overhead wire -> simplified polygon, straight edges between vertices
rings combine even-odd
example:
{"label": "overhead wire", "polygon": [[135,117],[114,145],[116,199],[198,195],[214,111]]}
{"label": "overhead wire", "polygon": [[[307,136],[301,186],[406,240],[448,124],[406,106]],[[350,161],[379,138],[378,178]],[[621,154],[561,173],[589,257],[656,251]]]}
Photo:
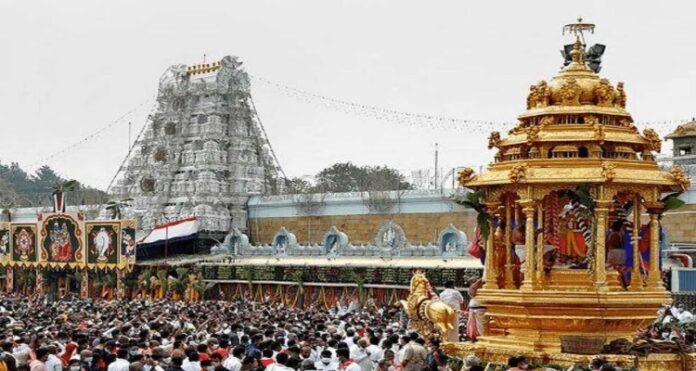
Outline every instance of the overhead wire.
{"label": "overhead wire", "polygon": [[132,115],[155,98],[154,96],[142,102],[135,107],[124,113],[117,118],[79,140],[58,150],[53,152],[30,164],[29,167],[33,167],[43,165],[50,161],[50,160],[74,150],[80,146],[87,143],[91,140],[97,137],[116,125],[123,122],[128,117]]}

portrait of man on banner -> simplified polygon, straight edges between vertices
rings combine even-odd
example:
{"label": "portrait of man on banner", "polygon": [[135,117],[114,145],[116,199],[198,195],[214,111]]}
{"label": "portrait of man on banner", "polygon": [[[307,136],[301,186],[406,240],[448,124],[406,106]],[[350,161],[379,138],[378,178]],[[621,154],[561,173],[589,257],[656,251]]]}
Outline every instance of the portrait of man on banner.
{"label": "portrait of man on banner", "polygon": [[120,242],[120,223],[86,223],[87,239],[87,262],[93,264],[118,264],[118,250]]}

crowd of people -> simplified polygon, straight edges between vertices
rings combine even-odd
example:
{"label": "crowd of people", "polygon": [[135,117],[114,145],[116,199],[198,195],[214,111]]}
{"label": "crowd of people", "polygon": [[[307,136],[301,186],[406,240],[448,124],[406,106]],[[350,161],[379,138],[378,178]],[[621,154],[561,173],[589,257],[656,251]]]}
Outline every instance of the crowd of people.
{"label": "crowd of people", "polygon": [[[0,371],[285,371],[289,370],[362,371],[439,371],[526,370],[530,367],[525,357],[511,357],[507,365],[493,368],[472,355],[461,360],[462,365],[453,370],[451,360],[440,347],[439,339],[427,339],[408,329],[408,319],[400,307],[361,306],[299,309],[286,306],[245,301],[203,301],[191,303],[179,301],[146,299],[123,301],[86,300],[71,298],[49,303],[45,297],[9,296],[0,299]],[[680,337],[693,347],[692,330],[677,332],[677,325],[696,323],[691,313],[675,307],[665,309],[654,326],[646,331],[651,337],[665,339]],[[591,369],[607,371],[621,369],[599,358],[583,368],[572,367],[567,370]],[[461,304],[463,298],[449,286],[440,296],[453,305]],[[466,338],[466,326],[462,326],[461,341]]]}
{"label": "crowd of people", "polygon": [[408,331],[398,307],[386,307],[335,312],[320,308],[298,309],[284,306],[241,301],[206,301],[189,303],[166,300],[94,301],[74,298],[51,303],[42,298],[4,297],[0,302],[0,329],[3,333],[0,354],[1,368],[11,371],[216,371],[262,370],[267,371],[300,370],[398,371],[449,370],[447,356],[441,351],[437,340],[421,338],[417,333]]}

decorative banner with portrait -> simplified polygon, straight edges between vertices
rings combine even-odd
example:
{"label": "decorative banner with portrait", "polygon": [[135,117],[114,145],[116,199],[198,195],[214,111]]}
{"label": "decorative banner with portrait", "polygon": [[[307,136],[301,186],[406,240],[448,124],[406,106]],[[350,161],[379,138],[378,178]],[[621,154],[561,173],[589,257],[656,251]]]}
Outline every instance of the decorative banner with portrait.
{"label": "decorative banner with portrait", "polygon": [[24,264],[35,263],[37,260],[36,246],[37,238],[36,236],[37,228],[36,224],[16,224],[12,223],[10,228],[11,234],[11,254],[13,262],[23,265]]}
{"label": "decorative banner with portrait", "polygon": [[9,262],[10,258],[10,223],[0,223],[0,264],[4,264]]}
{"label": "decorative banner with portrait", "polygon": [[118,258],[121,241],[121,235],[120,222],[87,222],[85,225],[87,244],[87,264],[118,264]]}
{"label": "decorative banner with portrait", "polygon": [[121,220],[121,244],[120,255],[121,253],[120,261],[121,265],[126,265],[126,264],[131,266],[135,264],[136,252],[136,224],[134,220]]}
{"label": "decorative banner with portrait", "polygon": [[60,265],[60,263],[82,263],[84,259],[82,248],[82,231],[77,221],[71,216],[67,214],[48,214],[41,224],[41,251],[40,262],[49,262],[49,265]]}

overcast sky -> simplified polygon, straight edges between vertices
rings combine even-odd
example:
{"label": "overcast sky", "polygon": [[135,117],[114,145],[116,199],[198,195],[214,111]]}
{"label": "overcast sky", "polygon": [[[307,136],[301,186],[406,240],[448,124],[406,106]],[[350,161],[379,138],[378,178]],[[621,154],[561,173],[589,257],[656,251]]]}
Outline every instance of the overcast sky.
{"label": "overcast sky", "polygon": [[[0,1],[0,163],[16,162],[33,171],[43,159],[65,177],[76,178],[96,187],[106,187],[128,150],[128,120],[133,121],[133,138],[143,125],[159,80],[168,65],[201,63],[205,53],[210,61],[229,55],[239,56],[250,74],[327,97],[414,113],[511,123],[523,109],[529,84],[552,77],[561,66],[560,47],[571,40],[561,35],[561,26],[580,16],[597,24],[597,32],[587,40],[607,44],[602,74],[613,82],[625,80],[629,110],[637,121],[671,120],[694,116],[696,109],[696,5],[693,1],[667,2],[607,1],[260,1],[14,1]],[[440,128],[383,121],[349,113],[317,101],[306,101],[268,84],[253,80],[252,93],[272,145],[289,176],[311,174],[338,161],[352,161],[357,164],[386,165],[405,170],[433,167],[434,143],[439,142],[441,167],[484,165],[494,154],[486,149],[487,136],[472,128]],[[74,144],[138,106],[137,110],[85,144]]]}

